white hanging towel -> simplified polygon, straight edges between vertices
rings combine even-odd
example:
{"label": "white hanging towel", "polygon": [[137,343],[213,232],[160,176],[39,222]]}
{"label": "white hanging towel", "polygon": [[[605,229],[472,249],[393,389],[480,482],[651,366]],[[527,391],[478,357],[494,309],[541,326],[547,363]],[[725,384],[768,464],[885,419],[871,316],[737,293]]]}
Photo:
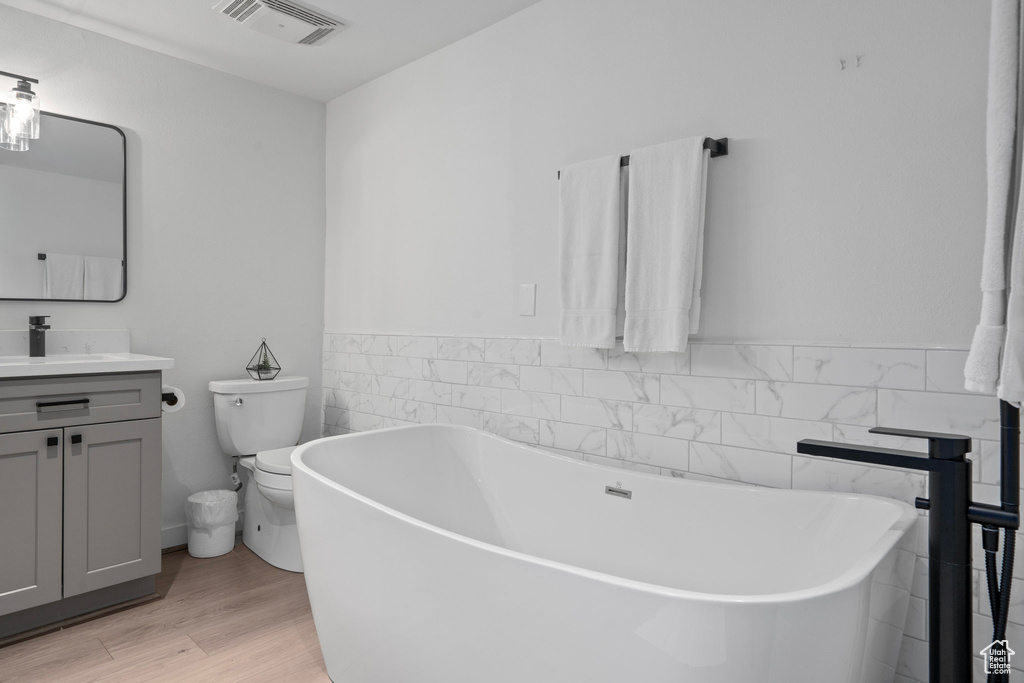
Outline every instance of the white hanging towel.
{"label": "white hanging towel", "polygon": [[[1006,308],[1005,339],[1002,344],[1002,360],[997,395],[1001,399],[1019,407],[1024,403],[1024,212],[1018,207],[1013,233],[1010,275],[1008,282],[1009,293]],[[1024,198],[1024,173],[1018,195]]]}
{"label": "white hanging towel", "polygon": [[[1013,301],[1022,294],[1018,285],[1018,297],[1011,296],[1011,331],[1009,336],[1005,324],[1007,319],[1005,262],[1007,255],[1007,230],[1013,208],[1009,201],[1014,162],[1019,60],[1019,0],[993,0],[990,36],[986,151],[988,191],[984,250],[981,283],[982,297],[980,321],[975,331],[964,371],[966,390],[975,392],[1004,394],[1008,387],[1010,393],[1019,396],[1024,385],[1020,359],[1012,352],[1005,354],[1002,371],[1011,371],[1000,380],[1000,355],[1005,343],[1010,350],[1011,337],[1020,336],[1021,313],[1013,313],[1013,308],[1020,309],[1022,303]],[[1021,283],[1020,268],[1016,260],[1010,273],[1015,284]],[[1021,222],[1017,220],[1017,230],[1019,234]]]}
{"label": "white hanging towel", "polygon": [[616,155],[570,165],[562,170],[560,176],[559,217],[561,307],[560,341],[562,345],[596,348],[615,348],[617,296],[624,226],[619,176],[620,158]]}
{"label": "white hanging towel", "polygon": [[46,253],[46,258],[44,262],[44,298],[53,299],[83,299],[84,291],[84,258],[80,255],[53,253]]}
{"label": "white hanging towel", "polygon": [[84,298],[92,300],[116,300],[120,298],[123,292],[122,281],[122,263],[121,259],[105,257],[85,256],[84,285]]}
{"label": "white hanging towel", "polygon": [[689,334],[697,332],[699,324],[707,166],[709,152],[703,148],[704,136],[674,141],[630,152],[628,227],[627,231],[624,348],[632,352],[680,352],[686,349]]}

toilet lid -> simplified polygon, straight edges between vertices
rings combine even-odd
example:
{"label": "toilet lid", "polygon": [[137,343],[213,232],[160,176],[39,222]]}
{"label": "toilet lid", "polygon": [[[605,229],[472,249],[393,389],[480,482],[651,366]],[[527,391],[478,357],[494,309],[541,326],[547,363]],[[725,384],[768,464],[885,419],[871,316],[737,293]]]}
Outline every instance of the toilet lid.
{"label": "toilet lid", "polygon": [[270,473],[290,475],[292,470],[290,456],[296,446],[258,452],[255,457],[255,464],[257,469]]}

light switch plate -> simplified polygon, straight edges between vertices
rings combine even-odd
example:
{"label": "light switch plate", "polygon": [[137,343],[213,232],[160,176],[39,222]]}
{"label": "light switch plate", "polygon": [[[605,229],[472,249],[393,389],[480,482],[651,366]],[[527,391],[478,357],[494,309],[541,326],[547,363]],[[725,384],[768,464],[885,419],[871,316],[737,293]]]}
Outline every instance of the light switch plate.
{"label": "light switch plate", "polygon": [[524,316],[534,316],[536,308],[536,284],[521,284],[519,287],[519,297],[518,301],[519,311],[519,315]]}

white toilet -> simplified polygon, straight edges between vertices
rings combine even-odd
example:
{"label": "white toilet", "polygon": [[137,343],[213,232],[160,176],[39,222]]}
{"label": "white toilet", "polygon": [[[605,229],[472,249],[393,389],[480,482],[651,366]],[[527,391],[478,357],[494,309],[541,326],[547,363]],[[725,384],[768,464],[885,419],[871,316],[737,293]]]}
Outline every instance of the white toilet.
{"label": "white toilet", "polygon": [[239,464],[250,472],[244,497],[243,543],[271,565],[294,572],[302,571],[292,489],[290,455],[298,441],[302,427],[308,378],[292,376],[269,380],[235,379],[209,382],[209,390],[213,393],[217,432],[222,450],[229,455],[240,456]]}

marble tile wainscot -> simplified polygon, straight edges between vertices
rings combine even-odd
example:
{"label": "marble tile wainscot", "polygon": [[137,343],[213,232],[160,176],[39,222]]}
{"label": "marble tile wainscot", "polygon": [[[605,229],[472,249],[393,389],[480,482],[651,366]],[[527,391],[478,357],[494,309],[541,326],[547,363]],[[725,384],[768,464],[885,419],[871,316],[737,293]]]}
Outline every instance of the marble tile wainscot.
{"label": "marble tile wainscot", "polygon": [[[874,425],[963,433],[973,437],[974,498],[986,502],[998,503],[998,405],[995,397],[967,394],[961,386],[966,350],[862,345],[692,343],[685,354],[635,354],[622,351],[562,347],[556,340],[327,333],[324,338],[323,388],[323,434],[333,435],[422,422],[461,423],[582,460],[667,476],[774,487],[865,493],[890,497],[911,503],[927,489],[924,474],[805,457],[795,454],[795,441],[804,438],[845,441],[924,451],[922,442],[868,434]],[[896,683],[927,680],[927,594],[926,525],[919,524],[915,579]],[[990,633],[989,609],[985,591],[980,533],[975,536],[975,652],[982,650]],[[1024,643],[1024,563],[1017,562],[1008,632],[1010,643]]]}

